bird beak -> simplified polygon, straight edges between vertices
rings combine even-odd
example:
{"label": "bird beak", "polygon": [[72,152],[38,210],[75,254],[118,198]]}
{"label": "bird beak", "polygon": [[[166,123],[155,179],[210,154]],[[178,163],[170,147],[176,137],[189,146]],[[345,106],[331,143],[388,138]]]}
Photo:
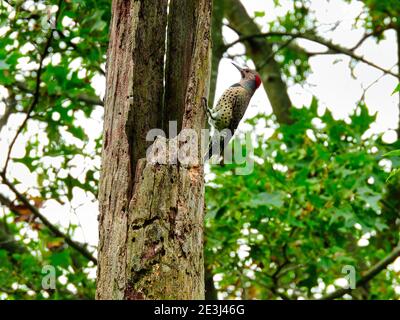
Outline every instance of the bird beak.
{"label": "bird beak", "polygon": [[231,63],[239,70],[242,76],[244,75],[243,72],[243,68],[240,67],[236,62],[232,61]]}

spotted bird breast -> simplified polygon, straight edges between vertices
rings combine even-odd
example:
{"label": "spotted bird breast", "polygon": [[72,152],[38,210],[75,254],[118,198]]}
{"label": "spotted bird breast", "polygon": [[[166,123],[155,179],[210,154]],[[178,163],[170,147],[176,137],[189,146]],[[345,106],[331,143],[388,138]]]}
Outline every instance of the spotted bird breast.
{"label": "spotted bird breast", "polygon": [[214,125],[218,130],[222,130],[228,128],[232,130],[232,135],[236,129],[245,112],[250,101],[252,95],[246,89],[239,85],[234,85],[227,89],[220,98],[212,113],[214,119]]}

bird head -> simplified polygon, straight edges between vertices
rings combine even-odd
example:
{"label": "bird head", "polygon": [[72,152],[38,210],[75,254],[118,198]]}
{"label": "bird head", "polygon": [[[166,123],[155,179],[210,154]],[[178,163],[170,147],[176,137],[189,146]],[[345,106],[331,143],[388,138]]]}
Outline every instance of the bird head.
{"label": "bird head", "polygon": [[231,63],[238,69],[241,74],[241,80],[240,82],[250,89],[254,90],[255,91],[261,84],[261,79],[259,75],[256,71],[246,67],[243,68],[234,62]]}

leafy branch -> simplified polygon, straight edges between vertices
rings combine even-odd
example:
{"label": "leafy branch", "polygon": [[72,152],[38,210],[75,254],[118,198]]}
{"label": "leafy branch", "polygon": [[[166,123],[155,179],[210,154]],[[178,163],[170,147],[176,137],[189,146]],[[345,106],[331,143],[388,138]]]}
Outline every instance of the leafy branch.
{"label": "leafy branch", "polygon": [[[97,264],[97,260],[84,246],[73,240],[66,234],[60,230],[53,224],[34,206],[30,202],[24,195],[17,190],[13,183],[9,181],[6,177],[4,173],[0,173],[2,179],[4,184],[8,186],[13,192],[21,203],[25,206],[30,210],[34,217],[38,218],[53,234],[57,237],[63,238],[65,242],[89,260],[96,264]],[[8,199],[3,195],[0,194],[0,202],[12,210],[12,201]]]}
{"label": "leafy branch", "polygon": [[[366,284],[376,276],[390,264],[396,260],[396,258],[400,256],[400,245],[393,249],[391,253],[389,254],[383,259],[377,263],[364,273],[364,274],[356,283],[356,287],[360,287]],[[330,300],[342,297],[345,294],[351,292],[351,288],[341,288],[321,298],[320,300]]]}
{"label": "leafy branch", "polygon": [[[46,41],[44,46],[43,51],[40,55],[39,64],[36,77],[36,82],[35,89],[33,95],[33,99],[26,113],[26,116],[24,120],[17,130],[15,135],[10,144],[8,150],[4,167],[1,173],[6,173],[7,168],[10,160],[11,153],[15,144],[15,143],[23,129],[24,129],[34,110],[39,101],[40,93],[40,89],[41,79],[43,71],[43,62],[46,57],[51,44],[54,37],[53,33],[53,29],[50,29],[49,34]],[[61,10],[61,5],[63,1],[59,0],[58,5],[58,10],[56,14],[55,21],[56,26]]]}
{"label": "leafy branch", "polygon": [[[384,155],[384,157],[400,157],[400,150],[394,150],[390,152],[389,152]],[[387,179],[388,182],[391,178],[392,178],[400,173],[400,168],[394,168],[391,172]]]}
{"label": "leafy branch", "polygon": [[[101,100],[96,96],[89,95],[84,93],[76,95],[72,95],[67,92],[63,92],[63,96],[71,100],[75,100],[80,101],[92,106],[98,106],[96,105],[103,106],[104,104],[102,100]],[[34,94],[34,92],[30,91],[28,87],[23,83],[18,81],[16,81],[12,84],[17,88],[23,92],[27,93]]]}

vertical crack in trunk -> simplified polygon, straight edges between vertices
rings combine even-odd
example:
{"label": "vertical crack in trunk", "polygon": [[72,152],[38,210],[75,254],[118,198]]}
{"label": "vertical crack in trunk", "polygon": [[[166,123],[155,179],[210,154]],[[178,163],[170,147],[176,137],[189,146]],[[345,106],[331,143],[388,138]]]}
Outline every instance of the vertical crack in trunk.
{"label": "vertical crack in trunk", "polygon": [[[107,67],[107,90],[105,100],[104,130],[105,140],[102,155],[102,172],[100,184],[99,199],[101,215],[100,224],[99,265],[97,279],[96,299],[204,299],[203,233],[204,182],[203,167],[198,164],[192,165],[161,163],[154,158],[144,159],[148,145],[145,139],[147,132],[161,123],[163,96],[165,40],[165,29],[167,25],[167,0],[152,2],[141,0],[114,0],[113,4]],[[170,17],[180,32],[178,40],[171,36],[170,45],[182,51],[178,54],[186,62],[183,69],[168,77],[166,85],[173,97],[175,90],[179,91],[181,127],[194,129],[198,134],[204,124],[204,115],[200,103],[202,97],[207,96],[209,71],[211,0],[191,0],[184,2],[186,8],[175,8],[176,17]],[[176,19],[189,12],[187,19],[194,19],[190,29]],[[177,146],[177,140],[165,140],[167,147],[172,142]],[[182,0],[174,0],[170,3],[183,4]],[[169,81],[178,85],[180,89],[169,85]]]}

